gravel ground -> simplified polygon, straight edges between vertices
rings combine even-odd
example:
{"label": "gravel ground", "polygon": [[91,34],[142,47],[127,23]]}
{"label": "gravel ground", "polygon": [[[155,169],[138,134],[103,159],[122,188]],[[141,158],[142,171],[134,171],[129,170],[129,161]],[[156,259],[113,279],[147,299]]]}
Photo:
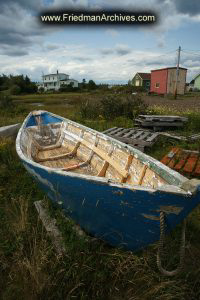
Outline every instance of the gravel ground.
{"label": "gravel ground", "polygon": [[186,96],[179,96],[178,99],[174,100],[172,96],[171,97],[151,96],[143,96],[142,98],[146,104],[151,105],[149,106],[154,106],[154,105],[169,109],[180,111],[182,112],[190,110],[198,112],[200,112],[200,95],[188,96],[184,95]]}

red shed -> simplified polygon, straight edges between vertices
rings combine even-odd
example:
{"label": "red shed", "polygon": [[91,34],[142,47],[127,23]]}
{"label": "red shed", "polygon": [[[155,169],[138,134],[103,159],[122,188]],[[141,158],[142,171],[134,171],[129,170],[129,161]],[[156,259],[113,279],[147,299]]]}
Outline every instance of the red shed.
{"label": "red shed", "polygon": [[[175,92],[176,72],[176,67],[172,67],[168,68],[165,68],[151,71],[151,85],[150,92],[158,94],[172,94]],[[184,94],[185,90],[185,88],[187,69],[185,68],[179,68],[179,74],[177,84],[177,94]]]}

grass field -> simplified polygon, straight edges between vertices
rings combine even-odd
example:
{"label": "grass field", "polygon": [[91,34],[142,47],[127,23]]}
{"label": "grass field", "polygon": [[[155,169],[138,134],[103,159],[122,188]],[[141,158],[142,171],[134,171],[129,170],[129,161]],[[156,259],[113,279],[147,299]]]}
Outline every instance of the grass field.
{"label": "grass field", "polygon": [[[73,223],[65,220],[60,210],[52,206],[46,197],[38,188],[35,183],[27,173],[16,155],[14,141],[6,140],[0,140],[0,147],[0,280],[0,298],[4,300],[33,299],[97,299],[120,300],[125,299],[138,300],[161,299],[165,300],[172,299],[200,299],[200,208],[195,209],[187,219],[186,246],[185,266],[183,272],[174,278],[165,277],[158,272],[156,265],[156,259],[157,243],[143,250],[135,253],[127,252],[113,248],[99,241],[87,241],[85,237],[79,238],[72,229]],[[121,116],[108,121],[101,116],[97,119],[83,119],[79,112],[79,101],[85,101],[89,98],[99,99],[99,94],[55,94],[51,95],[44,95],[18,96],[14,98],[15,104],[11,109],[5,109],[1,111],[0,120],[0,125],[7,125],[22,121],[30,110],[41,108],[85,124],[100,131],[115,126],[134,127],[134,121]],[[46,233],[39,220],[33,202],[40,199],[44,199],[49,211],[57,219],[57,224],[63,235],[66,248],[66,254],[63,258],[57,255]],[[159,114],[165,113],[187,115],[189,119],[188,125],[180,135],[200,132],[200,113],[194,109],[189,109],[185,112],[177,107],[173,109],[162,104],[163,99],[154,98],[160,103],[153,103],[148,107],[148,111]],[[166,240],[164,265],[169,269],[175,268],[178,262],[179,240],[181,227],[179,226]],[[162,138],[149,153],[159,159],[174,145],[195,150],[199,150],[199,141],[192,145]],[[44,103],[42,108],[30,103]],[[194,98],[187,96],[188,101]]]}

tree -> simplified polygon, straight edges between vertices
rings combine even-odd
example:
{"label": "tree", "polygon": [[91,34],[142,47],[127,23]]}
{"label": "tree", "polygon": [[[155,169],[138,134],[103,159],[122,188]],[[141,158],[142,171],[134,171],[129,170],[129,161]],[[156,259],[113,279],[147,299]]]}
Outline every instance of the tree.
{"label": "tree", "polygon": [[96,83],[92,80],[89,80],[88,84],[87,85],[89,90],[95,90],[97,87]]}

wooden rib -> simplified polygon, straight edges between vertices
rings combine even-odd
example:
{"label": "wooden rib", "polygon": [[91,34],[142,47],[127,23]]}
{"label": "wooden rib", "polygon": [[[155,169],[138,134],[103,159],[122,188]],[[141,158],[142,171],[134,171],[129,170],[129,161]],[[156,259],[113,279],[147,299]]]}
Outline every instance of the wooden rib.
{"label": "wooden rib", "polygon": [[[125,170],[129,171],[128,170],[131,164],[133,159],[133,155],[129,155],[127,161],[125,168]],[[128,173],[127,177],[122,177],[122,178],[121,182],[124,183],[127,181],[129,175]]]}
{"label": "wooden rib", "polygon": [[[66,168],[64,168],[61,170],[67,171],[76,169],[86,165],[90,163],[91,160],[94,153],[93,149],[90,153],[90,154],[88,158],[85,162],[78,164],[73,165]],[[94,143],[94,146],[96,146],[98,142],[97,137],[97,135]],[[76,143],[78,144],[82,143],[80,142]],[[82,135],[83,137],[83,132],[81,133]]]}
{"label": "wooden rib", "polygon": [[[128,172],[125,170],[121,170],[123,169],[119,166],[120,165],[113,160],[115,159],[112,159],[109,155],[105,153],[101,150],[99,149],[95,146],[93,146],[92,149],[95,153],[101,157],[116,169],[123,177],[127,177],[128,176]],[[85,140],[83,138],[81,142],[81,143],[86,146],[86,147],[91,148],[91,144]]]}
{"label": "wooden rib", "polygon": [[109,165],[110,164],[106,161],[105,160],[102,168],[99,172],[97,176],[102,177],[104,177],[107,169]]}
{"label": "wooden rib", "polygon": [[138,182],[138,185],[141,185],[146,172],[148,166],[146,165],[144,165],[141,172]]}
{"label": "wooden rib", "polygon": [[[109,165],[109,163],[108,162],[104,160],[104,163],[102,168],[99,172],[97,176],[102,177],[104,177],[106,173],[107,169]],[[111,144],[111,147],[108,154],[109,157],[112,155],[114,148],[113,144]]]}

